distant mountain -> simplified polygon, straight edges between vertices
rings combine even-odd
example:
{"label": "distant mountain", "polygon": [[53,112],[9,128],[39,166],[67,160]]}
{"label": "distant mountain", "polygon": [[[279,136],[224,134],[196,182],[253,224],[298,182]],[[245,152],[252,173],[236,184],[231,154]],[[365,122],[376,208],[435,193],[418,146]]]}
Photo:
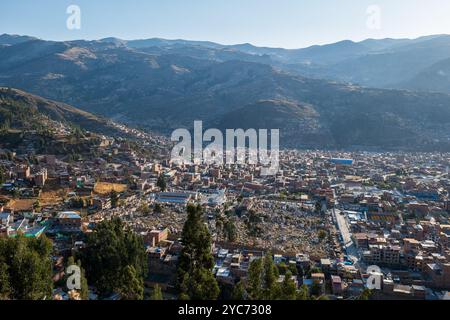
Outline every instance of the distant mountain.
{"label": "distant mountain", "polygon": [[[434,35],[412,39],[369,39],[359,42],[355,42],[347,40],[325,45],[317,45],[301,49],[285,49],[279,48],[257,47],[250,44],[225,45],[204,41],[200,41],[153,39],[128,41],[114,38],[103,39],[102,42],[113,43],[156,55],[165,54],[174,54],[222,62],[232,60],[239,60],[269,64],[279,69],[299,75],[309,77],[347,82],[369,87],[390,88],[403,88],[417,90],[428,90],[427,86],[420,87],[421,82],[413,80],[433,65],[443,60],[450,58],[450,35]],[[447,92],[445,88],[433,91]]]}
{"label": "distant mountain", "polygon": [[395,88],[398,84],[406,82],[434,64],[442,60],[450,58],[450,36],[440,36],[431,38],[427,37],[420,41],[418,40],[395,45],[383,50],[348,59],[337,64],[327,66],[327,70],[321,70],[318,76],[336,79],[360,84],[365,86]]}
{"label": "distant mountain", "polygon": [[[437,60],[446,55],[445,36],[416,40],[368,40],[361,43],[343,42],[333,45],[297,50],[259,48],[249,45],[225,46],[177,40],[169,41],[154,39],[133,48],[128,41],[110,38],[97,41],[82,41],[58,42],[34,40],[0,48],[0,85],[15,87],[55,100],[81,107],[87,111],[168,134],[175,128],[192,126],[194,120],[203,120],[206,126],[217,126],[223,128],[230,126],[282,128],[282,145],[291,147],[364,148],[427,150],[450,150],[450,96],[445,94],[396,90],[371,89],[340,82],[323,80],[316,77],[334,78],[321,63],[333,63],[329,70],[338,70],[340,66],[367,59],[368,70],[374,65],[391,77],[424,54]],[[303,61],[314,57],[314,62],[301,64],[306,71],[300,72],[281,60]],[[427,53],[428,45],[440,46],[439,53]],[[390,49],[393,56],[391,64],[383,65]],[[367,66],[363,64],[352,71],[356,75]],[[416,58],[409,61],[402,56],[409,54]],[[384,53],[366,53],[374,50],[384,50]],[[352,59],[340,61],[353,52]],[[307,71],[311,77],[300,76]]]}
{"label": "distant mountain", "polygon": [[397,87],[401,88],[405,88],[415,90],[435,92],[444,92],[450,94],[450,58],[448,59],[442,60],[422,70],[422,71],[406,81],[397,85]]}

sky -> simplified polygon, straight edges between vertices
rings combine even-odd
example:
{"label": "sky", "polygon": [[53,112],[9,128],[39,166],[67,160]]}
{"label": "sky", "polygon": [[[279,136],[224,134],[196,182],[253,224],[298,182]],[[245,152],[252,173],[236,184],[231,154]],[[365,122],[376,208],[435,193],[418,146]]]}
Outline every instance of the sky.
{"label": "sky", "polygon": [[[346,40],[360,41],[369,38],[414,38],[425,35],[450,33],[450,0],[444,0],[125,0],[0,0],[0,34],[5,33],[35,36],[47,40],[99,39],[112,36],[128,40],[158,37],[172,39],[206,40],[226,44],[251,43],[258,46],[297,48]],[[80,28],[67,28],[67,20],[74,16],[66,10],[71,5],[77,5],[80,10]]]}

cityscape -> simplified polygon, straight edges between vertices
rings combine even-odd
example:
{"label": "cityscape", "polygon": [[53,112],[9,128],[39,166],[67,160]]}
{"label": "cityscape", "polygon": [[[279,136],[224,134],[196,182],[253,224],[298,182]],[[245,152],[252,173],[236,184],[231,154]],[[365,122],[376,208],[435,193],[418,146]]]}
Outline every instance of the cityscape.
{"label": "cityscape", "polygon": [[[348,40],[298,49],[288,49],[187,40],[99,38],[95,40],[46,40],[32,35],[0,34],[0,300],[98,301],[102,300],[239,301],[323,301],[450,300],[450,85],[449,80],[450,36],[443,34],[397,39]],[[187,304],[177,314],[213,315],[214,309],[196,309]],[[76,29],[82,5],[63,12]],[[270,315],[270,302],[264,308],[248,309],[253,314]],[[261,161],[268,151],[270,162]]]}

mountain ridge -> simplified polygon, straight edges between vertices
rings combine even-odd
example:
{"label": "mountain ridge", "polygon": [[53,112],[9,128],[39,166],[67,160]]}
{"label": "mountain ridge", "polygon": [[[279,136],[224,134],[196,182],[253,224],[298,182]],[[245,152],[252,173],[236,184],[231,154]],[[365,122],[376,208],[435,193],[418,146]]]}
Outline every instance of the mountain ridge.
{"label": "mountain ridge", "polygon": [[[285,119],[289,126],[285,133],[287,146],[308,146],[344,148],[355,146],[364,146],[368,148],[447,148],[450,132],[450,95],[438,93],[416,92],[406,90],[370,88],[334,80],[327,80],[306,76],[291,69],[269,57],[270,61],[266,61],[268,55],[254,55],[228,49],[215,49],[193,46],[134,48],[110,40],[94,41],[47,42],[43,40],[32,40],[18,44],[0,48],[0,85],[14,87],[58,101],[77,106],[82,106],[84,110],[167,134],[176,128],[192,126],[194,120],[203,120],[207,126],[230,122],[230,117],[246,119],[251,123],[252,110],[264,109],[259,120],[267,125],[279,126],[277,119]],[[423,41],[443,44],[443,53],[448,49],[440,35],[408,44],[414,47],[420,46]],[[368,47],[392,46],[393,42],[387,39],[388,43],[365,43]],[[344,51],[353,46],[350,41],[339,44]],[[309,138],[296,139],[296,133]],[[305,112],[312,116],[303,115],[300,111]],[[265,113],[275,115],[270,118]]]}

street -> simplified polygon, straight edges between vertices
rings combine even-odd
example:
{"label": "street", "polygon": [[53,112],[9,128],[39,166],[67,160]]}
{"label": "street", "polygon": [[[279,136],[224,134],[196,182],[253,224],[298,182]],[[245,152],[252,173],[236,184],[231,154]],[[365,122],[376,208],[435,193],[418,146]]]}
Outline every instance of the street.
{"label": "street", "polygon": [[351,235],[345,216],[341,214],[341,210],[333,208],[331,209],[333,216],[343,240],[343,247],[345,250],[348,257],[354,264],[358,264],[358,251],[351,237]]}

